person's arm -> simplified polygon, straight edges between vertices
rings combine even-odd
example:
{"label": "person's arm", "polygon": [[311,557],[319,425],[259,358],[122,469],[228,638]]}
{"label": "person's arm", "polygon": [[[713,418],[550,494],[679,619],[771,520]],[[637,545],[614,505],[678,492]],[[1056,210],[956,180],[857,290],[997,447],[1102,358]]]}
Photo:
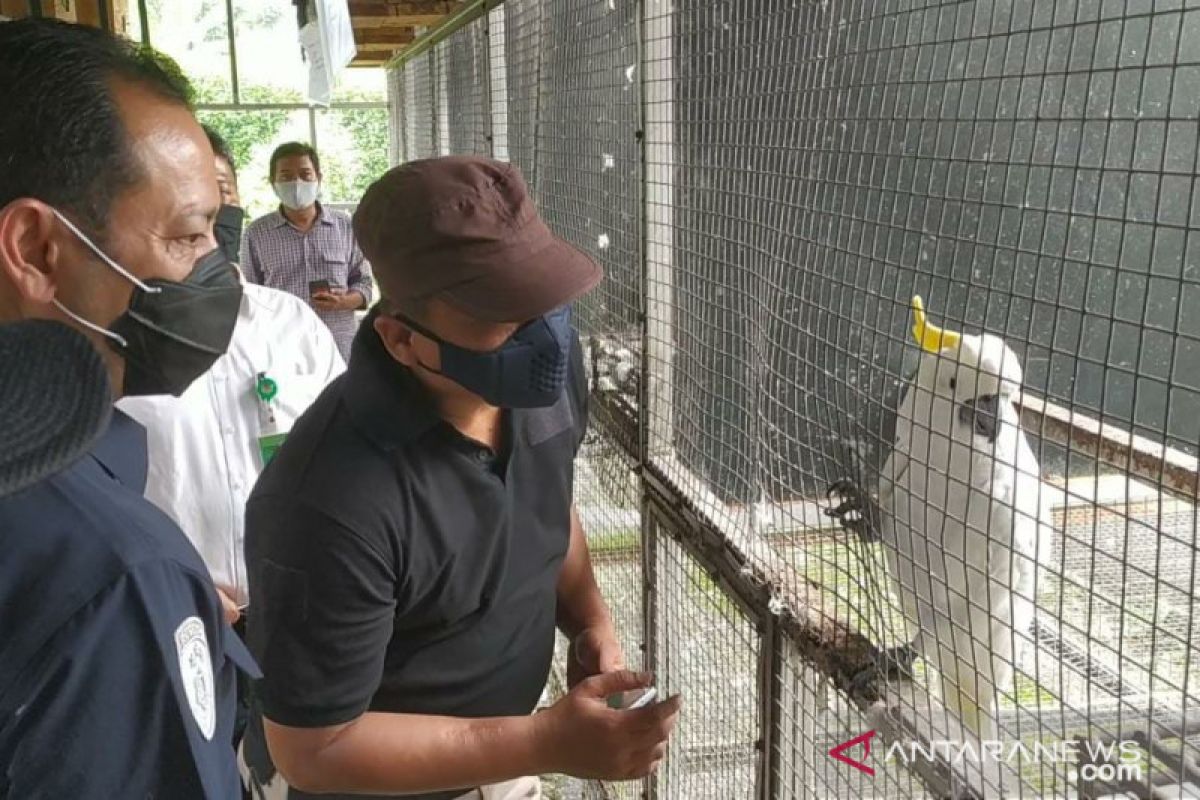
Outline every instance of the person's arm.
{"label": "person's arm", "polygon": [[264,277],[261,263],[256,247],[252,230],[247,230],[243,240],[241,259],[241,265],[244,277],[249,282],[260,285],[264,285]]}
{"label": "person's arm", "polygon": [[612,629],[613,625],[610,613],[598,586],[590,560],[588,545],[577,510],[572,505],[570,527],[570,543],[557,586],[558,609],[557,614],[558,628],[570,639],[574,639],[587,630],[593,628]]}
{"label": "person's arm", "polygon": [[310,319],[310,341],[312,342],[314,366],[313,374],[321,377],[323,384],[327,385],[346,370],[346,365],[336,342],[327,326],[310,310],[306,310]]}
{"label": "person's arm", "polygon": [[352,299],[355,294],[359,296],[355,305],[351,306],[352,310],[364,309],[370,306],[373,296],[374,283],[370,267],[356,241],[352,240],[350,256],[348,262],[347,284],[346,295]]}
{"label": "person's arm", "polygon": [[396,585],[403,567],[385,536],[353,531],[300,500],[281,498],[252,498],[247,508],[247,560],[250,573],[249,641],[266,674],[256,689],[264,712],[264,730],[273,763],[291,786],[312,793],[399,794],[466,788],[549,771],[631,778],[646,773],[657,760],[678,711],[678,702],[636,712],[614,712],[605,705],[607,695],[647,685],[648,677],[619,671],[585,683],[553,709],[533,717],[474,719],[373,712],[368,708],[379,686],[398,614]]}
{"label": "person's arm", "polygon": [[634,711],[612,710],[606,705],[607,696],[648,686],[650,676],[621,670],[587,680],[551,709],[533,716],[472,719],[374,712],[368,712],[346,724],[319,728],[290,727],[263,720],[271,755],[288,785],[307,793],[406,794],[471,788],[537,774],[562,773],[584,778],[621,780],[641,778],[655,769],[663,757],[682,702],[678,697]]}
{"label": "person's arm", "polygon": [[572,505],[570,543],[557,586],[557,624],[570,644],[568,651],[568,685],[573,686],[586,677],[624,668],[625,658],[609,610],[596,581],[584,531],[577,511]]}
{"label": "person's arm", "polygon": [[[210,589],[203,578],[185,572],[172,562],[149,562],[132,570],[87,604],[55,634],[40,658],[10,689],[19,693],[24,711],[11,774],[5,776],[9,797],[66,797],[77,798],[154,797],[229,798],[237,791],[237,774],[230,742],[234,707],[221,701],[232,698],[232,673],[226,671],[215,602],[198,603]],[[177,645],[173,634],[189,619],[199,620],[185,646]],[[184,689],[180,663],[188,663],[192,685]],[[200,684],[203,695],[187,691]],[[212,671],[202,669],[205,655]]]}
{"label": "person's arm", "polygon": [[546,722],[536,716],[471,719],[368,712],[347,724],[317,728],[302,728],[279,725],[265,718],[264,726],[273,759],[290,786],[311,793],[395,794],[464,789],[550,771],[547,743],[543,731]]}
{"label": "person's arm", "polygon": [[[557,625],[568,639],[567,670],[568,686],[574,686],[585,677],[625,667],[625,658],[609,612],[595,579],[585,533],[576,506],[572,504],[570,518],[570,543],[557,586]],[[589,394],[581,344],[577,335],[572,335],[569,374],[567,390],[575,417],[574,448],[577,456],[587,432],[589,410]]]}
{"label": "person's arm", "polygon": [[231,625],[235,624],[241,616],[241,611],[232,594],[220,585],[214,585],[221,604],[224,620]]}

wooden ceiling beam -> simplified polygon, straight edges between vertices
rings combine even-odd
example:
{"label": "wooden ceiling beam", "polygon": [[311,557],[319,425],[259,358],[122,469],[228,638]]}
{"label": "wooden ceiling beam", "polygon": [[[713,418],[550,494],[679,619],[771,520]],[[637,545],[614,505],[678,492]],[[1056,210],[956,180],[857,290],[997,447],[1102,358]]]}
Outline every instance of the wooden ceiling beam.
{"label": "wooden ceiling beam", "polygon": [[355,40],[360,48],[365,45],[385,44],[397,47],[409,44],[414,40],[415,34],[412,28],[391,28],[387,29],[359,30],[355,31]]}
{"label": "wooden ceiling beam", "polygon": [[386,16],[370,17],[356,17],[352,19],[352,26],[356,31],[381,29],[400,28],[419,26],[430,27],[440,22],[445,16],[441,14],[430,14],[426,15]]}
{"label": "wooden ceiling beam", "polygon": [[357,45],[357,50],[359,54],[368,54],[368,57],[377,57],[377,54],[391,55],[395,51],[405,48],[405,44],[397,44],[377,43],[375,44]]}
{"label": "wooden ceiling beam", "polygon": [[454,0],[350,0],[349,7],[353,27],[359,29],[395,27],[428,26],[434,25],[447,15],[458,11],[463,4]]}

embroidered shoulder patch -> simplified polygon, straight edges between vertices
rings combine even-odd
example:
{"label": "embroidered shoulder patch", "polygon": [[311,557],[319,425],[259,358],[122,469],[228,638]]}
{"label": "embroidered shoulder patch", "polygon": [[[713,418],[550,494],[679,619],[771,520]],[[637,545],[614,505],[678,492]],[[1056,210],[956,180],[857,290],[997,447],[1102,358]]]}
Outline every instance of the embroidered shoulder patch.
{"label": "embroidered shoulder patch", "polygon": [[194,718],[205,740],[211,740],[215,732],[216,712],[215,690],[211,655],[203,622],[196,615],[187,618],[179,625],[174,634],[184,692]]}

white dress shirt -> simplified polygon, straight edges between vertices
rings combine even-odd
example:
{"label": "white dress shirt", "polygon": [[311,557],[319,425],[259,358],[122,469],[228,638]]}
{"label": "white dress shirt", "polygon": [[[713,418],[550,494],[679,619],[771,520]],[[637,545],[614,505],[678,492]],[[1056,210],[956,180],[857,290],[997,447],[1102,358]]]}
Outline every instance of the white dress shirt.
{"label": "white dress shirt", "polygon": [[[259,437],[287,431],[330,382],[346,369],[337,345],[327,327],[305,302],[285,292],[245,282],[239,316],[228,351],[178,399],[170,396],[126,398],[117,405],[147,428],[149,465],[146,497],[175,520],[196,547],[210,571],[215,583],[241,606],[248,600],[244,552],[244,506],[263,466]],[[268,405],[256,393],[260,373],[274,381],[279,391]]]}

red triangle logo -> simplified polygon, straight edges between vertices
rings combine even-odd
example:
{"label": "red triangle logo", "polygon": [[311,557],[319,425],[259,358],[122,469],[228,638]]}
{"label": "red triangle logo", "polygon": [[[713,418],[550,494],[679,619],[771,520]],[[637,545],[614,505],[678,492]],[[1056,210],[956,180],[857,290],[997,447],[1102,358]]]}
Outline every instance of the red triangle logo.
{"label": "red triangle logo", "polygon": [[[876,730],[871,730],[865,733],[844,742],[829,750],[828,754],[834,759],[851,766],[873,777],[876,771],[864,761],[870,756],[871,740],[876,734]],[[845,751],[860,744],[863,744],[863,761],[857,761],[846,755]]]}

